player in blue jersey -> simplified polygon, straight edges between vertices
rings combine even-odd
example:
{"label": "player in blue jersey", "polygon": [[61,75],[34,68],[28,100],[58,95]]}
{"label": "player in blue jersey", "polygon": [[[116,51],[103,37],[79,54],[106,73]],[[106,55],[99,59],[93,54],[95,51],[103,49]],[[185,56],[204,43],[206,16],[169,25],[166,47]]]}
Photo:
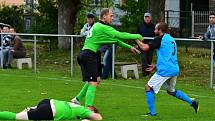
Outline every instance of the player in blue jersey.
{"label": "player in blue jersey", "polygon": [[157,49],[157,64],[155,65],[151,64],[147,70],[148,71],[152,71],[156,66],[157,71],[150,79],[146,85],[145,86],[147,102],[148,107],[149,111],[146,115],[147,116],[156,116],[156,112],[154,103],[155,101],[155,93],[157,94],[159,91],[162,85],[164,86],[167,91],[168,94],[173,96],[188,103],[189,105],[193,107],[196,113],[197,113],[199,107],[198,102],[197,100],[193,100],[189,97],[183,92],[175,89],[176,81],[177,77],[179,73],[179,67],[177,57],[177,48],[176,43],[173,37],[171,37],[168,33],[168,26],[166,23],[160,22],[155,27],[155,34],[158,35],[151,43],[147,44],[145,44],[139,41],[137,41],[138,44],[142,50],[147,51],[153,49]]}

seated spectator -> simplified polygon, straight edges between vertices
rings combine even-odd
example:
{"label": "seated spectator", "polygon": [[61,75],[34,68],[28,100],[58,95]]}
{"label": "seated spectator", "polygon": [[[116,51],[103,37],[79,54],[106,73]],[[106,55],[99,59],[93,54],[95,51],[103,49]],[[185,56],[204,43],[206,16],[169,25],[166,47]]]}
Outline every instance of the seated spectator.
{"label": "seated spectator", "polygon": [[[7,67],[8,56],[8,52],[10,48],[10,43],[13,38],[12,35],[3,34],[2,36],[4,36],[2,38],[0,52],[1,50],[1,58],[3,58],[3,68],[6,69]],[[5,33],[10,33],[10,29],[7,27],[3,27],[2,31],[0,32]]]}
{"label": "seated spectator", "polygon": [[12,68],[11,63],[12,65],[13,58],[24,58],[26,55],[26,50],[22,42],[20,37],[16,35],[15,34],[16,33],[14,29],[12,28],[11,27],[10,32],[14,34],[11,35],[13,35],[13,38],[10,44],[10,48],[8,52],[8,57],[7,66],[8,68]]}

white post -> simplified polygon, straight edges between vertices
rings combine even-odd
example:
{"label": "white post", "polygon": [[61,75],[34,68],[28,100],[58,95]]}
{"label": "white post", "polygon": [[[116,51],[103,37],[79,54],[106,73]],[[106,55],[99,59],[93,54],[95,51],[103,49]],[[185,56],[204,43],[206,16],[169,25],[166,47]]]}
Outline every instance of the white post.
{"label": "white post", "polygon": [[1,34],[1,50],[0,54],[1,60],[0,58],[1,63],[1,67],[3,70],[3,57],[4,59],[3,52],[3,34]]}
{"label": "white post", "polygon": [[211,42],[211,61],[210,74],[210,87],[213,88],[213,53],[214,55],[213,51],[214,47],[213,44],[214,44],[212,40]]}
{"label": "white post", "polygon": [[191,36],[194,37],[194,28],[195,24],[194,21],[195,23],[194,18],[195,17],[194,13],[195,15],[194,11],[191,11],[192,17],[192,25],[191,32]]}
{"label": "white post", "polygon": [[115,72],[114,74],[115,70],[115,44],[113,44],[112,47],[112,80],[116,79],[115,78]]}
{"label": "white post", "polygon": [[36,73],[37,72],[36,63],[36,59],[37,55],[35,54],[37,54],[36,47],[36,43],[37,39],[36,41],[36,35],[34,35],[34,72]]}
{"label": "white post", "polygon": [[73,55],[74,57],[73,52],[73,39],[72,35],[70,39],[71,41],[71,60],[70,58],[71,64],[71,77],[73,77]]}

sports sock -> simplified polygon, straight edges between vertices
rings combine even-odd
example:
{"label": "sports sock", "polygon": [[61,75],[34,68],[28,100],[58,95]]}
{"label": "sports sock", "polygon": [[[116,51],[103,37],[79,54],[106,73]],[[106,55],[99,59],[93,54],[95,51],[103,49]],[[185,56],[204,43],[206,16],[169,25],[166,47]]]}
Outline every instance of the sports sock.
{"label": "sports sock", "polygon": [[151,114],[156,114],[155,105],[154,103],[155,101],[154,91],[151,89],[150,91],[146,91],[147,104],[148,108],[149,109]]}
{"label": "sports sock", "polygon": [[83,97],[84,97],[87,91],[89,85],[87,81],[84,86],[82,88],[78,95],[76,96],[77,100],[81,102]]}
{"label": "sports sock", "polygon": [[189,98],[186,94],[179,90],[176,90],[175,95],[175,97],[188,103],[191,105],[192,103],[192,99],[191,101],[190,96]]}
{"label": "sports sock", "polygon": [[95,95],[96,91],[96,87],[92,85],[89,85],[88,89],[86,93],[86,94],[85,106],[93,106]]}
{"label": "sports sock", "polygon": [[16,113],[5,111],[1,112],[0,113],[0,119],[3,120],[15,120],[16,118]]}

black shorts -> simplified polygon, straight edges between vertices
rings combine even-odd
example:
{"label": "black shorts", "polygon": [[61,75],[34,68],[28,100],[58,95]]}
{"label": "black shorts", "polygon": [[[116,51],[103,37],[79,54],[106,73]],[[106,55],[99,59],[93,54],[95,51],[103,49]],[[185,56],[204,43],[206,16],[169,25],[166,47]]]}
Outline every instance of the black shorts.
{"label": "black shorts", "polygon": [[31,109],[27,112],[28,116],[28,119],[31,120],[54,120],[53,115],[52,109],[51,108],[50,99],[45,99],[43,100],[38,104],[36,109]]}
{"label": "black shorts", "polygon": [[78,64],[80,65],[82,73],[83,81],[93,82],[97,82],[97,77],[100,77],[101,75],[102,70],[101,63],[101,55],[99,51],[96,53],[92,51],[87,49],[88,50],[82,50],[79,54],[77,60],[78,60]]}

